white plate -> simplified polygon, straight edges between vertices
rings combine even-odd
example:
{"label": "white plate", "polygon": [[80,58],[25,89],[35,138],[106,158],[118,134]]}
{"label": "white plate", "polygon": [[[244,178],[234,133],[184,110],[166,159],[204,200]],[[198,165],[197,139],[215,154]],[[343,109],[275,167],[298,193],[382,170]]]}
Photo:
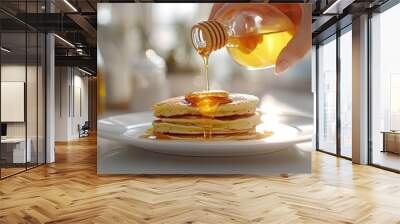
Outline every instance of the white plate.
{"label": "white plate", "polygon": [[[284,119],[273,116],[263,115],[262,120],[264,121],[263,128],[273,131],[273,135],[264,139],[248,140],[204,141],[172,140],[157,140],[141,138],[140,136],[150,127],[153,117],[151,112],[145,112],[141,113],[136,113],[126,114],[105,118],[98,121],[98,135],[101,137],[114,140],[148,150],[155,152],[170,154],[190,156],[237,156],[261,154],[274,152],[278,150],[285,149],[295,144],[311,140],[312,130],[312,119],[308,118],[291,116],[285,116]],[[285,123],[277,122],[278,119],[287,121]]]}

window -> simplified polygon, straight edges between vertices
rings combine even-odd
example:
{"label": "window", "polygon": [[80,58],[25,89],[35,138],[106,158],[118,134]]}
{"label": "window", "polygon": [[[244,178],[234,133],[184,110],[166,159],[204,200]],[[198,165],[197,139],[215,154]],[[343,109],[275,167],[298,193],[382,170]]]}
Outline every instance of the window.
{"label": "window", "polygon": [[371,42],[371,95],[370,102],[371,106],[370,117],[371,123],[370,127],[372,146],[370,154],[370,159],[372,164],[396,170],[400,170],[400,105],[399,101],[400,93],[400,64],[398,58],[398,52],[400,52],[400,45],[397,43],[400,38],[400,30],[393,27],[398,27],[398,21],[400,21],[400,5],[398,4],[383,12],[375,15],[371,18]]}
{"label": "window", "polygon": [[340,123],[340,151],[341,156],[352,158],[352,37],[351,26],[341,32],[340,41]]}
{"label": "window", "polygon": [[332,153],[336,153],[336,42],[335,35],[324,43],[319,45],[318,50],[318,57],[317,61],[318,65],[318,127],[318,149],[324,151]]}

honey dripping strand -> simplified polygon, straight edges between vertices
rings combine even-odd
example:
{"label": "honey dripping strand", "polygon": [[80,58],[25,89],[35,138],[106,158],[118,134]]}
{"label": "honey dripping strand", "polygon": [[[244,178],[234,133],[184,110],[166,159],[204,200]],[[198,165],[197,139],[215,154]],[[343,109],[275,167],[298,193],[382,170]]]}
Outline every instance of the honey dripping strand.
{"label": "honey dripping strand", "polygon": [[208,72],[208,61],[209,55],[204,55],[206,56],[202,56],[204,65],[204,70],[206,82],[206,91],[209,92],[210,90],[210,86]]}

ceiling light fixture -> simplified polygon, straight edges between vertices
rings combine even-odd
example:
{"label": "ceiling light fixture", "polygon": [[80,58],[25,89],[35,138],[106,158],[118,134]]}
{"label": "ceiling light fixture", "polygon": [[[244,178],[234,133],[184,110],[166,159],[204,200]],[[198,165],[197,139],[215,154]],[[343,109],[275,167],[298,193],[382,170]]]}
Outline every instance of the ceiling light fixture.
{"label": "ceiling light fixture", "polygon": [[76,51],[78,55],[83,55],[84,54],[83,49],[79,48],[77,48]]}
{"label": "ceiling light fixture", "polygon": [[85,70],[78,67],[78,71],[79,70],[84,73],[90,76],[93,75],[93,74]]}
{"label": "ceiling light fixture", "polygon": [[67,0],[63,0],[65,4],[67,4],[74,12],[78,12],[78,10]]}
{"label": "ceiling light fixture", "polygon": [[322,14],[342,14],[344,9],[354,2],[354,0],[337,0],[331,4],[328,8],[324,10]]}
{"label": "ceiling light fixture", "polygon": [[73,48],[75,48],[75,45],[65,39],[60,36],[56,34],[53,35],[58,38],[58,39],[62,41],[69,46]]}
{"label": "ceiling light fixture", "polygon": [[12,51],[4,47],[1,47],[1,49],[0,47],[1,51],[3,51],[7,53],[10,53]]}

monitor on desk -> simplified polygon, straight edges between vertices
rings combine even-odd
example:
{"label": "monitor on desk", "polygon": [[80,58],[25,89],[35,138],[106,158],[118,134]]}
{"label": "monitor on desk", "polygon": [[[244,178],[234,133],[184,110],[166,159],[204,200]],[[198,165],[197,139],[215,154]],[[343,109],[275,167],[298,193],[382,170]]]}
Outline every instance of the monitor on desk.
{"label": "monitor on desk", "polygon": [[2,138],[7,136],[7,124],[5,123],[1,123],[1,136]]}

